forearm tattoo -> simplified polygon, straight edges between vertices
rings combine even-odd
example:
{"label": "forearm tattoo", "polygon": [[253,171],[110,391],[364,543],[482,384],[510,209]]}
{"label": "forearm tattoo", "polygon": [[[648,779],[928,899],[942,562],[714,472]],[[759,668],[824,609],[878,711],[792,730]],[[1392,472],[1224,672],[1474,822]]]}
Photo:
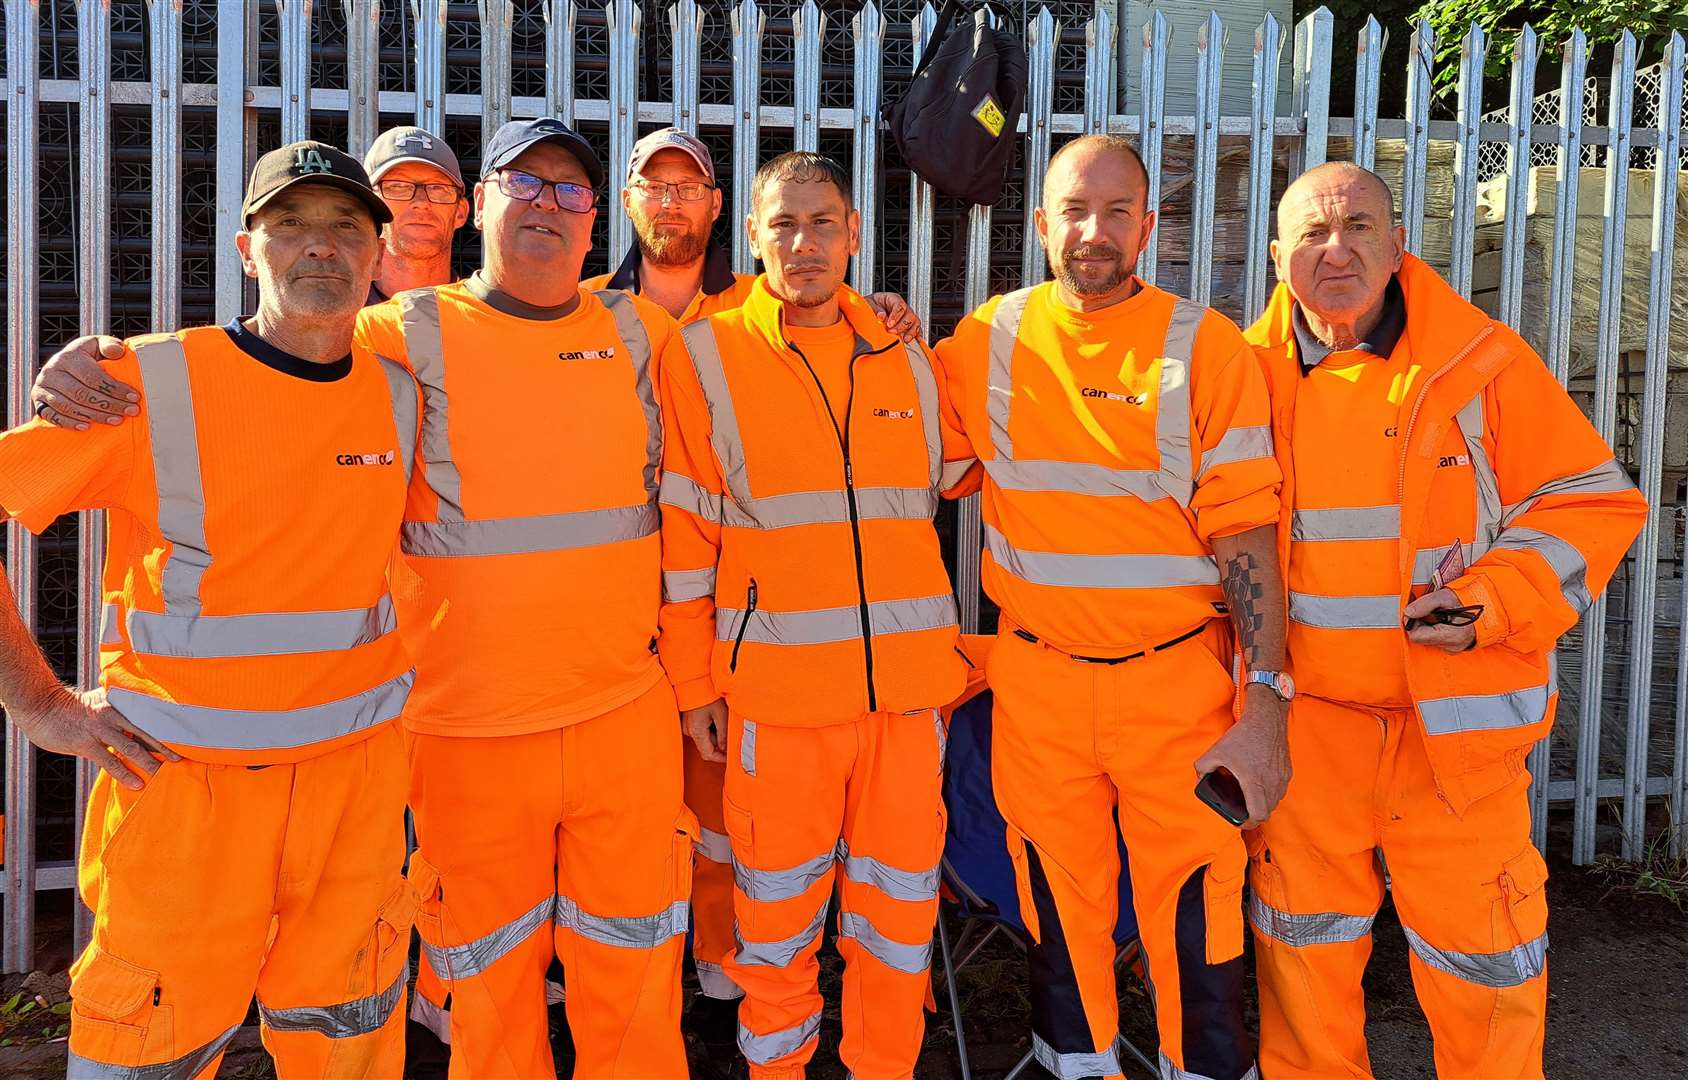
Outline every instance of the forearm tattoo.
{"label": "forearm tattoo", "polygon": [[1258,638],[1265,624],[1262,600],[1265,589],[1259,578],[1259,562],[1249,553],[1241,553],[1227,561],[1221,585],[1239,640],[1245,663],[1252,667],[1258,658]]}

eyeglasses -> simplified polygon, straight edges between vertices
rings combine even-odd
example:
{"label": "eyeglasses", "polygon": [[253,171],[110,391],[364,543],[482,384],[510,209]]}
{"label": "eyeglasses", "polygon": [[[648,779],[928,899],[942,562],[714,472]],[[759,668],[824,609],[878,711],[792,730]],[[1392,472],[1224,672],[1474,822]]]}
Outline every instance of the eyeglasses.
{"label": "eyeglasses", "polygon": [[631,186],[646,198],[655,201],[664,201],[671,191],[682,201],[693,202],[702,200],[715,190],[715,185],[699,182],[669,183],[645,179],[639,179],[632,182]]}
{"label": "eyeglasses", "polygon": [[391,201],[406,202],[414,201],[418,192],[423,192],[428,202],[442,205],[456,203],[461,197],[460,191],[454,184],[444,183],[420,183],[404,180],[393,179],[379,181],[374,187],[383,198]]}
{"label": "eyeglasses", "polygon": [[1417,618],[1406,620],[1405,628],[1410,630],[1419,626],[1444,625],[1459,627],[1467,626],[1476,622],[1485,610],[1483,604],[1470,606],[1439,609],[1428,612]]}
{"label": "eyeglasses", "polygon": [[531,202],[537,200],[543,191],[550,187],[559,208],[572,213],[583,214],[593,209],[598,197],[598,193],[591,188],[564,181],[548,181],[528,173],[512,169],[499,169],[496,174],[498,187],[507,196],[514,199]]}

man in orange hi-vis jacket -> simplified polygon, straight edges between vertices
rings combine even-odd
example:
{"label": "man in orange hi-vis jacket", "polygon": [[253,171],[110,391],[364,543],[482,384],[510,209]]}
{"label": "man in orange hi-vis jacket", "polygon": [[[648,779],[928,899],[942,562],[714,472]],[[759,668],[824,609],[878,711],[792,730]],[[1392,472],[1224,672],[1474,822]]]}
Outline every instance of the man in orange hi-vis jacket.
{"label": "man in orange hi-vis jacket", "polygon": [[72,968],[68,1075],[81,1077],[212,1076],[256,993],[264,1040],[282,1077],[391,1077],[403,1068],[406,965],[414,900],[403,880],[405,766],[397,724],[414,677],[395,625],[386,572],[399,532],[418,430],[419,394],[410,372],[354,343],[355,318],[380,264],[380,225],[392,218],[355,160],[321,143],[301,142],[265,154],[253,168],[237,242],[245,271],[261,285],[254,317],[132,339],[103,373],[146,390],[135,422],[77,433],[37,420],[0,436],[0,509],[36,532],[72,509],[106,509],[110,543],[103,577],[102,690],[84,696],[61,687],[17,618],[9,592],[0,603],[0,695],[12,723],[43,748],[85,756],[103,767],[91,793],[80,858],[79,889],[95,916],[91,942]]}
{"label": "man in orange hi-vis jacket", "polygon": [[684,328],[690,361],[664,368],[663,401],[668,434],[662,487],[664,630],[659,646],[701,756],[726,762],[724,809],[733,854],[738,942],[725,973],[744,989],[738,1041],[756,1079],[800,1078],[816,1047],[822,1007],[815,960],[835,883],[840,891],[839,948],[845,959],[843,1060],[858,1077],[910,1077],[919,1052],[944,829],[941,782],[944,733],[939,711],[965,683],[953,599],[932,519],[939,496],[968,477],[973,454],[945,418],[944,391],[928,351],[885,330],[865,299],[842,284],[859,239],[849,180],[837,164],[821,155],[791,152],[764,165],[754,180],[750,240],[767,267],[742,306]]}
{"label": "man in orange hi-vis jacket", "polygon": [[[1239,330],[1221,315],[1143,283],[1130,272],[1155,223],[1142,164],[1128,141],[1092,135],[1067,144],[1052,160],[1037,222],[1057,280],[989,300],[937,348],[967,433],[985,466],[982,512],[987,544],[982,581],[1003,612],[986,674],[995,694],[993,782],[1043,978],[1033,979],[1033,1049],[1046,1068],[1062,1079],[1120,1074],[1113,943],[1119,871],[1114,815],[1127,846],[1138,919],[1155,993],[1164,1076],[1240,1080],[1254,1073],[1253,1045],[1243,1024],[1242,891],[1247,859],[1239,830],[1196,797],[1198,777],[1225,768],[1242,787],[1248,824],[1267,818],[1288,780],[1283,668],[1283,598],[1273,540],[1279,509],[1265,382]],[[1229,611],[1249,674],[1240,719],[1235,719],[1231,635],[1220,618]]]}
{"label": "man in orange hi-vis jacket", "polygon": [[1433,1034],[1437,1072],[1444,1077],[1541,1078],[1546,1002],[1546,866],[1531,842],[1525,754],[1548,730],[1556,705],[1553,646],[1604,586],[1642,525],[1647,507],[1608,447],[1522,338],[1456,294],[1432,269],[1406,253],[1387,185],[1360,166],[1335,162],[1309,171],[1284,193],[1272,252],[1280,283],[1263,317],[1248,331],[1270,382],[1277,451],[1285,478],[1280,547],[1287,574],[1290,651],[1298,686],[1291,723],[1292,785],[1255,845],[1250,913],[1258,946],[1262,1071],[1271,1077],[1369,1077],[1361,978],[1371,949],[1370,928],[1385,891],[1384,870],[1411,949],[1414,981]]}

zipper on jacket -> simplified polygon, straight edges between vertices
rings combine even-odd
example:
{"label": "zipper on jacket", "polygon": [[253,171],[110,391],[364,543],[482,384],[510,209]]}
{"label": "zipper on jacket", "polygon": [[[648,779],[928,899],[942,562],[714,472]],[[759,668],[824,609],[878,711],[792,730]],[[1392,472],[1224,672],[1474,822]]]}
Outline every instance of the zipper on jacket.
{"label": "zipper on jacket", "polygon": [[863,356],[877,355],[895,346],[895,341],[892,346],[852,356],[849,368],[849,388],[843,425],[841,429],[821,381],[806,356],[796,345],[788,343],[788,348],[801,359],[818,389],[838,439],[844,462],[845,491],[853,544],[859,603],[859,619],[864,649],[864,660],[869,712],[877,711],[870,616],[865,587],[864,557],[859,522],[859,512],[853,478],[849,436],[855,386],[854,373],[856,362]]}
{"label": "zipper on jacket", "polygon": [[747,605],[734,641],[733,649],[730,655],[729,669],[730,673],[735,673],[740,650],[751,618],[756,610],[757,602],[757,584],[755,578],[750,578],[747,593]]}

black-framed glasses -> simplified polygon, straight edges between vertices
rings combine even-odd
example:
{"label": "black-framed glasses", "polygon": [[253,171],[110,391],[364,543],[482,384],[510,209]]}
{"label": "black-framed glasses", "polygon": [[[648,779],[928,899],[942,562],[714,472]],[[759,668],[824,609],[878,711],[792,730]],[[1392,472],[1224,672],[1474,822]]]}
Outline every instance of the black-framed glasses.
{"label": "black-framed glasses", "polygon": [[714,185],[702,182],[671,183],[641,178],[631,182],[631,186],[643,196],[653,201],[664,201],[671,191],[680,201],[695,202],[704,199],[715,189]]}
{"label": "black-framed glasses", "polygon": [[407,202],[413,201],[420,191],[428,202],[443,205],[456,203],[461,197],[460,189],[456,185],[448,183],[421,183],[397,179],[385,179],[376,183],[375,188],[382,198],[390,201]]}
{"label": "black-framed glasses", "polygon": [[514,199],[531,202],[537,200],[543,191],[550,187],[559,208],[572,213],[586,213],[594,208],[599,194],[592,188],[564,181],[548,181],[523,171],[511,169],[499,169],[496,173],[498,187],[507,196]]}
{"label": "black-framed glasses", "polygon": [[1438,609],[1428,612],[1421,616],[1406,621],[1406,629],[1412,629],[1418,626],[1443,625],[1462,627],[1475,623],[1485,610],[1483,604],[1469,606]]}

